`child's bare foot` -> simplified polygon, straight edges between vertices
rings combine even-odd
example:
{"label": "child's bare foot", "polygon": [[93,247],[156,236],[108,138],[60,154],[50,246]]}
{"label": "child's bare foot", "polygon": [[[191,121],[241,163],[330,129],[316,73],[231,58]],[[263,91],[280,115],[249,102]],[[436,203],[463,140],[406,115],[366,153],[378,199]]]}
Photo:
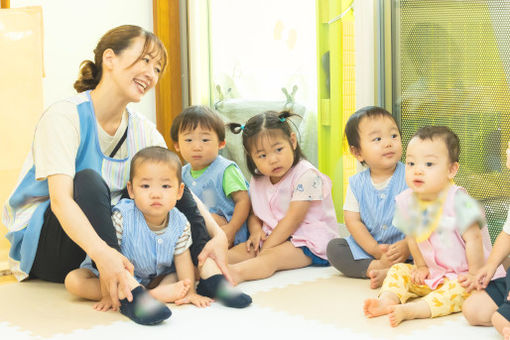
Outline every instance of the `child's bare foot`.
{"label": "child's bare foot", "polygon": [[381,287],[384,280],[388,271],[387,267],[384,269],[377,269],[371,270],[368,274],[369,279],[370,277],[370,288],[374,289],[379,288]]}
{"label": "child's bare foot", "polygon": [[502,334],[505,340],[510,340],[510,327],[504,327],[502,331]]}
{"label": "child's bare foot", "polygon": [[149,291],[152,296],[160,301],[168,303],[174,302],[177,300],[181,299],[186,296],[191,286],[191,283],[189,279],[185,279],[171,284],[160,285]]}
{"label": "child's bare foot", "polygon": [[408,319],[408,315],[406,306],[402,305],[395,305],[389,307],[390,312],[389,315],[390,326],[394,327],[398,326],[401,322],[407,319]]}
{"label": "child's bare foot", "polygon": [[382,299],[368,299],[364,301],[364,306],[363,308],[365,316],[370,318],[379,316],[384,315],[390,313],[390,307],[396,304],[396,303],[390,300]]}

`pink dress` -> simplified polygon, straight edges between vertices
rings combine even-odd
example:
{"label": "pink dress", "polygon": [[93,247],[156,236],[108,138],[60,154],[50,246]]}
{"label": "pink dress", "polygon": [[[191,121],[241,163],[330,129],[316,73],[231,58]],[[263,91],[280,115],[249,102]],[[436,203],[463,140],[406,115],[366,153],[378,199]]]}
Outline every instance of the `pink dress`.
{"label": "pink dress", "polygon": [[[474,199],[469,197],[463,188],[452,184],[446,194],[441,218],[434,230],[426,240],[417,243],[419,248],[429,269],[430,275],[424,282],[433,290],[442,282],[444,277],[454,280],[459,275],[468,273],[468,263],[466,255],[465,243],[459,231],[459,207],[455,208],[455,195],[461,195],[464,203],[460,208],[464,207],[464,213],[460,213],[465,216],[471,215],[471,221],[466,220],[464,224],[466,228],[476,221],[481,225],[482,242],[485,260],[487,260],[492,247],[488,231],[482,211]],[[396,197],[397,208],[394,221],[399,229],[409,232],[405,225],[411,226],[416,225],[412,218],[412,212],[416,210],[416,200],[411,189],[407,189]],[[493,279],[505,276],[505,272],[501,264],[497,269]]]}
{"label": "pink dress", "polygon": [[273,185],[268,176],[252,177],[249,190],[254,213],[263,223],[263,230],[268,236],[285,216],[292,200],[306,200],[300,191],[302,191],[299,181],[302,175],[312,169],[322,181],[322,197],[318,199],[310,198],[312,202],[307,214],[299,227],[291,236],[291,242],[296,247],[308,247],[312,253],[321,258],[326,259],[326,248],[329,241],[334,238],[338,237],[338,228],[335,211],[331,194],[331,180],[325,175],[319,172],[312,164],[305,160],[302,160],[292,167],[279,182]]}

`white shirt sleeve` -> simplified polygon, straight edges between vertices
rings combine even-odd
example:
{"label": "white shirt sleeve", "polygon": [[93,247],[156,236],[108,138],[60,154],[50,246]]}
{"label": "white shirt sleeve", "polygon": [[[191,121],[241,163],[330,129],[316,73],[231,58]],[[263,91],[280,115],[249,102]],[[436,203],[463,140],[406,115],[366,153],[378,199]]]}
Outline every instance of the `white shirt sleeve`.
{"label": "white shirt sleeve", "polygon": [[113,225],[115,229],[118,242],[119,245],[121,245],[123,233],[123,217],[120,211],[119,210],[115,210],[112,214],[112,219]]}
{"label": "white shirt sleeve", "polygon": [[343,207],[344,210],[354,212],[359,212],[359,203],[355,197],[349,184],[347,188]]}
{"label": "white shirt sleeve", "polygon": [[54,104],[47,109],[43,114],[36,128],[33,146],[33,153],[36,179],[43,180],[51,175],[60,174],[68,175],[74,178],[75,170],[75,161],[80,141],[80,135],[79,118],[75,103],[63,101]]}
{"label": "white shirt sleeve", "polygon": [[178,255],[184,252],[191,246],[192,242],[191,231],[189,222],[188,221],[181,235],[176,244],[175,248],[174,255]]}

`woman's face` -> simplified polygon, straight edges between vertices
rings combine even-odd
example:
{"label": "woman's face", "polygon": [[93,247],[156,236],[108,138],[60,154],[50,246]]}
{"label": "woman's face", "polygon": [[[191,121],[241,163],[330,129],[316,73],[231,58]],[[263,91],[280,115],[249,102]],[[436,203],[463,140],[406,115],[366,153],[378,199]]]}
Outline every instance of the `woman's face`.
{"label": "woman's face", "polygon": [[141,55],[144,48],[145,38],[141,37],[134,38],[130,46],[117,55],[113,54],[111,58],[111,78],[118,89],[121,95],[125,96],[127,102],[139,102],[145,93],[154,87],[158,81],[162,67],[159,56],[153,49],[149,48],[149,54]]}

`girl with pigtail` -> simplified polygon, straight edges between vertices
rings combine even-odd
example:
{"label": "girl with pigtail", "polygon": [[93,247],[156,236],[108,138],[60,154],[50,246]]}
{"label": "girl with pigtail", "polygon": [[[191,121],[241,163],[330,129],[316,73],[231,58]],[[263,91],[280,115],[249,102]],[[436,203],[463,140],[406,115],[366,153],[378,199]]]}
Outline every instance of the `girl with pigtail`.
{"label": "girl with pigtail", "polygon": [[230,249],[228,255],[230,273],[235,283],[251,280],[267,278],[277,271],[304,267],[309,265],[328,266],[326,248],[329,241],[338,236],[336,216],[331,195],[331,180],[305,159],[298,144],[297,138],[289,123],[289,117],[298,116],[286,111],[281,112],[267,111],[251,118],[243,125],[236,123],[226,125],[235,134],[241,133],[249,171],[252,175],[249,191],[252,202],[252,211],[248,219],[248,227],[251,235],[248,240]]}

